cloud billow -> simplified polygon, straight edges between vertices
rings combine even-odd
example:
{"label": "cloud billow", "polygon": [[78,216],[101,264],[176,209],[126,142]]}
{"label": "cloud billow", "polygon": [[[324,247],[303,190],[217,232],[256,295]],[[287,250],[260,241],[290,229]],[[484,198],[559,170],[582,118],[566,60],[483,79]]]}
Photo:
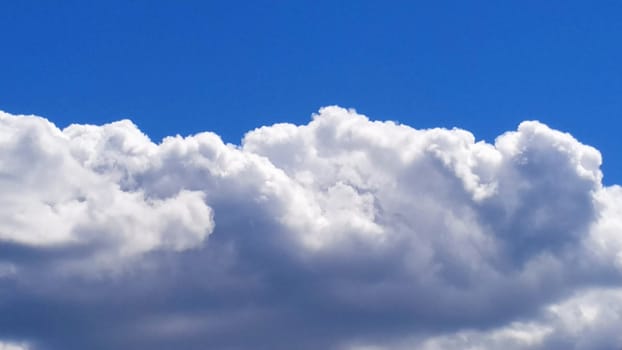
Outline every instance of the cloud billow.
{"label": "cloud billow", "polygon": [[622,339],[613,325],[622,323],[622,187],[601,185],[600,152],[536,121],[521,122],[517,130],[500,135],[493,144],[475,140],[471,133],[458,129],[416,129],[392,122],[370,121],[367,117],[338,107],[325,107],[307,125],[277,124],[248,132],[240,145],[224,144],[218,135],[208,132],[186,137],[168,137],[156,145],[128,120],[99,126],[75,124],[61,130],[41,117],[0,115],[0,349],[115,349],[119,348],[186,349],[468,349],[609,349],[622,346]]}

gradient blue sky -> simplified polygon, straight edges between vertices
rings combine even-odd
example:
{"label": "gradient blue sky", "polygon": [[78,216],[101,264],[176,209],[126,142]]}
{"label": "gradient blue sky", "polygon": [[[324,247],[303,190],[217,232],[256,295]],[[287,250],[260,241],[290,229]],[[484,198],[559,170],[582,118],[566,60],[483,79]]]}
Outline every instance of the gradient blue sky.
{"label": "gradient blue sky", "polygon": [[374,119],[392,119],[417,127],[462,127],[489,141],[503,131],[514,129],[521,120],[536,119],[572,134],[581,141],[597,147],[604,154],[605,183],[622,183],[622,165],[616,153],[622,146],[622,138],[617,136],[622,112],[622,48],[619,41],[622,36],[622,1],[513,1],[438,1],[430,2],[314,1],[5,1],[0,4],[0,109],[11,113],[43,115],[62,127],[70,123],[101,123],[129,117],[155,140],[174,133],[187,134],[206,130],[215,131],[227,141],[236,143],[247,130],[275,122],[305,123],[320,106],[335,104],[352,107]]}

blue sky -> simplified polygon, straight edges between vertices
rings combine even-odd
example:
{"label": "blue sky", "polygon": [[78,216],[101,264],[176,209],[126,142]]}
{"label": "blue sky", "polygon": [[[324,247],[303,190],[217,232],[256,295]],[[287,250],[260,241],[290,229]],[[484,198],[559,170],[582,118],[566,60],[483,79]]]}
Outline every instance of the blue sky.
{"label": "blue sky", "polygon": [[[522,350],[605,350],[622,348],[622,186],[620,118],[622,111],[621,1],[431,1],[427,2],[315,1],[65,1],[0,1],[0,350],[114,349],[393,350],[459,350],[467,348]],[[395,120],[417,128],[460,127],[496,145],[474,142],[466,132],[450,129],[418,130],[376,120]],[[602,185],[598,154],[596,147],[604,156]]]}
{"label": "blue sky", "polygon": [[605,155],[606,181],[622,180],[622,167],[616,159],[622,140],[610,131],[619,129],[622,110],[622,46],[618,43],[622,33],[620,1],[524,1],[508,2],[486,1],[391,2],[369,1],[175,1],[23,2],[7,1],[0,4],[1,69],[0,108],[13,113],[32,113],[45,116],[62,126],[72,122],[100,123],[129,117],[155,140],[170,134],[212,130],[234,144],[251,128],[279,121],[303,123],[321,106],[336,104],[357,109],[375,119],[393,119],[419,128],[437,126],[465,128],[488,140],[526,119],[538,119],[600,149]]}

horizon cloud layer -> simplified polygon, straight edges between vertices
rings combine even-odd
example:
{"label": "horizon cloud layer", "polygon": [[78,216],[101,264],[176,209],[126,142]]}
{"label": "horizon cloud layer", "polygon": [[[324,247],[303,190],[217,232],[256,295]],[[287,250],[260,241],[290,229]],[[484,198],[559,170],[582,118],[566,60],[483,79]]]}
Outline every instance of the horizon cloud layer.
{"label": "horizon cloud layer", "polygon": [[0,349],[116,349],[120,348],[183,349],[320,349],[339,350],[400,349],[610,349],[622,347],[622,338],[616,325],[622,324],[622,186],[603,186],[599,151],[537,121],[527,121],[488,144],[462,129],[417,129],[390,121],[374,121],[353,111],[334,106],[322,108],[307,125],[277,124],[248,131],[240,145],[225,144],[217,134],[206,132],[186,137],[171,136],[155,144],[128,119],[104,125],[71,125],[61,130],[44,118],[0,113],[0,281]]}

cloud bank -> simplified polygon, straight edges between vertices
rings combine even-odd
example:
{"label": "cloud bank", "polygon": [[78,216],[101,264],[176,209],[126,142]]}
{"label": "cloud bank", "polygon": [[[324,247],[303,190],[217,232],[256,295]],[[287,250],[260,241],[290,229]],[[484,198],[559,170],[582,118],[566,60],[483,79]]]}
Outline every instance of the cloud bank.
{"label": "cloud bank", "polygon": [[392,122],[373,121],[351,110],[331,106],[320,110],[307,125],[277,124],[248,132],[240,145],[224,144],[217,134],[206,132],[187,137],[173,136],[155,144],[128,120],[99,126],[74,124],[62,130],[41,117],[0,115],[0,349],[284,349],[612,349],[622,347],[622,338],[616,325],[622,324],[622,187],[601,185],[600,152],[538,122],[527,121],[488,144],[462,129],[417,129]]}

